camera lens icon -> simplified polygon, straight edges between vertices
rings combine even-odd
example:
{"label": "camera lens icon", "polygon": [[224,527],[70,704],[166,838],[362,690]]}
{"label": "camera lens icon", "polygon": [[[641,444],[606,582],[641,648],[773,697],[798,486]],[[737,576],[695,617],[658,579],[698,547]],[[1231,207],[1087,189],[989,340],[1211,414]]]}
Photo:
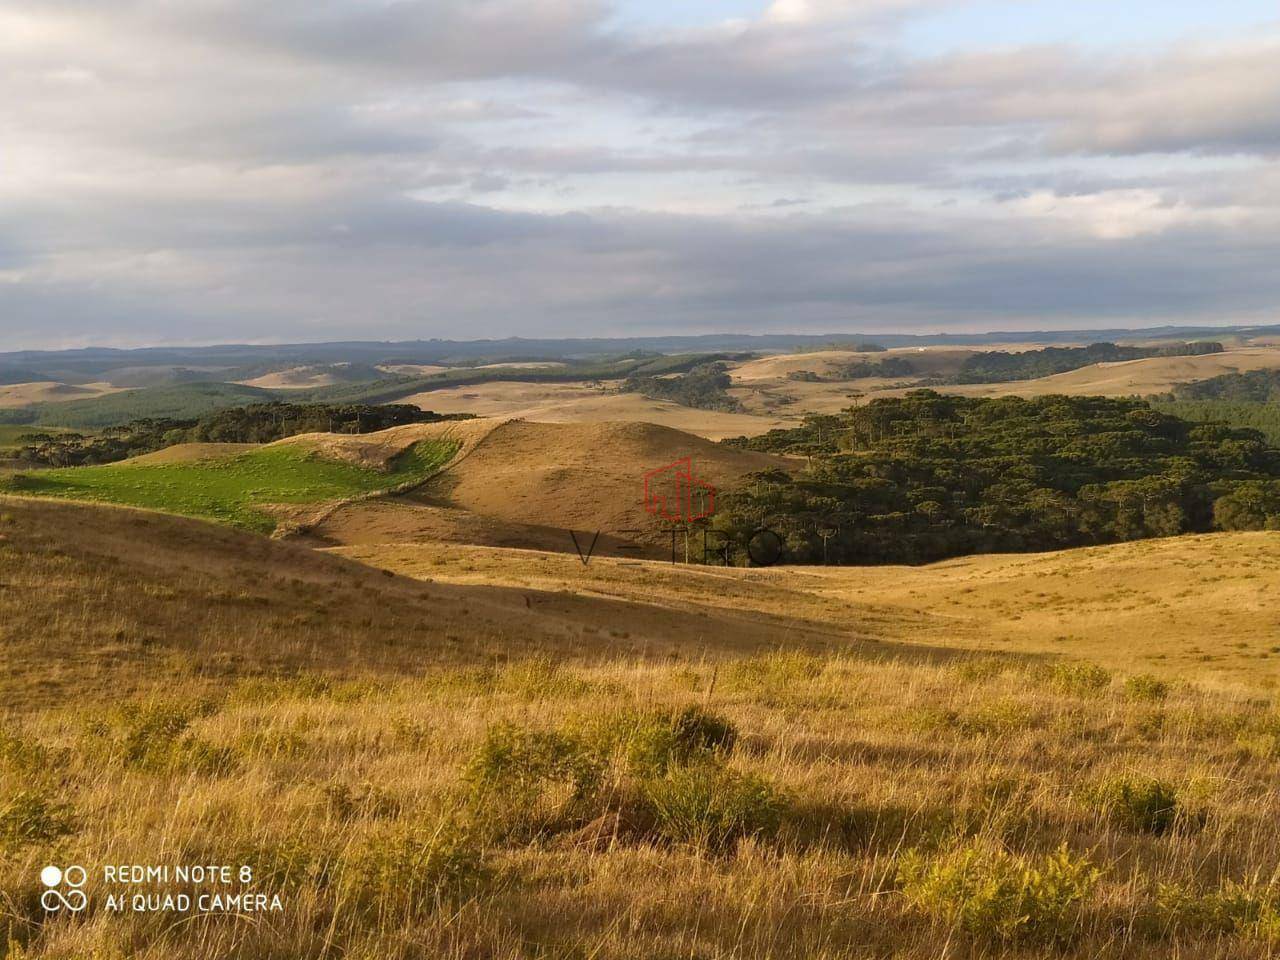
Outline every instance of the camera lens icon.
{"label": "camera lens icon", "polygon": [[64,869],[54,865],[47,865],[40,871],[41,883],[47,888],[42,893],[40,899],[45,912],[54,913],[65,910],[72,913],[81,912],[87,905],[88,899],[82,888],[87,880],[87,871],[82,867],[75,864]]}

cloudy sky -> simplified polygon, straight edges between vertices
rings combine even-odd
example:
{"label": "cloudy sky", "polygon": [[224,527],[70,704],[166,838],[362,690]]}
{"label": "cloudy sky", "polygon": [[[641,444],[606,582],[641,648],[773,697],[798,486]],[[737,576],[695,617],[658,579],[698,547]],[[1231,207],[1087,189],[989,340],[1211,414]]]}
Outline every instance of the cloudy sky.
{"label": "cloudy sky", "polygon": [[990,330],[1280,320],[1280,7],[1265,0],[570,0],[0,0],[0,349],[91,345],[701,332]]}

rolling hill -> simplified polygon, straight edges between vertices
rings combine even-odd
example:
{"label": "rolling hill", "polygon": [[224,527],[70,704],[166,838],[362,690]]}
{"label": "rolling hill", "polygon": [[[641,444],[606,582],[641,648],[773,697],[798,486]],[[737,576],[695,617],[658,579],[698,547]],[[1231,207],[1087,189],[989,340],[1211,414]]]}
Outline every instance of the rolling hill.
{"label": "rolling hill", "polygon": [[669,538],[643,507],[643,475],[683,457],[693,457],[698,477],[723,488],[752,472],[775,468],[793,469],[797,461],[722,446],[691,434],[643,422],[564,424],[538,423],[519,420],[481,420],[451,426],[473,431],[474,441],[429,483],[403,498],[343,505],[309,528],[309,534],[328,544],[429,541],[462,542],[576,552],[567,530],[576,530],[590,536],[603,531],[596,552],[606,554],[626,553],[625,542],[640,541],[651,556],[670,551]]}

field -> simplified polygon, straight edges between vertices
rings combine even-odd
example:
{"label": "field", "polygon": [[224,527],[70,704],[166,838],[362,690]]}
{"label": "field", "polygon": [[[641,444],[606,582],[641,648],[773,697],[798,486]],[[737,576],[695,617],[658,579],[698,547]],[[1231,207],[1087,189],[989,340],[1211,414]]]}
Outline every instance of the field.
{"label": "field", "polygon": [[[752,568],[691,565],[643,509],[644,473],[688,455],[698,476],[726,491],[755,471],[797,472],[807,460],[718,445],[712,437],[767,430],[810,406],[849,404],[902,385],[794,382],[786,372],[849,359],[829,352],[745,363],[733,388],[756,413],[711,413],[584,383],[483,383],[421,394],[416,403],[497,415],[452,423],[412,424],[366,435],[309,434],[266,445],[185,443],[112,465],[8,474],[0,501],[0,953],[5,960],[285,958],[572,960],[886,960],[1010,958],[1268,958],[1280,952],[1280,786],[1279,532],[1185,535],[1049,553],[971,556],[926,566]],[[121,888],[103,882],[103,864],[232,864],[236,878],[223,888],[168,882]],[[182,914],[113,909],[108,895],[205,893],[262,894],[262,907]],[[40,870],[49,863],[87,866],[89,907],[75,916],[44,911]],[[936,350],[927,357],[941,374],[966,351]]]}
{"label": "field", "polygon": [[[535,553],[491,557],[388,546],[370,560],[405,572],[390,576],[348,559],[157,513],[9,498],[3,504],[1,629],[10,667],[0,681],[8,708],[0,736],[0,886],[6,902],[0,933],[11,957],[767,957],[1271,957],[1280,925],[1274,766],[1280,736],[1269,662],[1256,656],[1213,684],[1189,683],[1177,663],[1153,663],[1115,641],[1008,639],[987,603],[1012,585],[1092,567],[1131,594],[1078,613],[1070,629],[1142,631],[1142,611],[1160,612],[1179,555],[1118,548],[947,565],[937,589],[967,598],[962,611],[939,610],[902,571],[705,570],[636,561],[579,562]],[[246,890],[281,896],[282,909],[240,919],[198,916],[176,926],[165,913],[111,914],[97,886],[83,916],[51,919],[39,909],[39,867],[55,859],[85,863],[244,863],[254,871]],[[1238,579],[1214,561],[1275,557],[1274,534],[1198,538],[1188,587]],[[1272,620],[1261,604],[1238,613],[1262,637]],[[985,622],[1000,653],[975,650]]]}
{"label": "field", "polygon": [[11,493],[121,504],[214,519],[267,534],[276,528],[278,519],[263,508],[278,504],[316,504],[389,489],[428,476],[451,458],[457,448],[448,443],[424,441],[407,450],[383,470],[321,457],[302,443],[287,443],[233,455],[167,461],[162,457],[102,466],[41,470],[12,475],[2,481]]}

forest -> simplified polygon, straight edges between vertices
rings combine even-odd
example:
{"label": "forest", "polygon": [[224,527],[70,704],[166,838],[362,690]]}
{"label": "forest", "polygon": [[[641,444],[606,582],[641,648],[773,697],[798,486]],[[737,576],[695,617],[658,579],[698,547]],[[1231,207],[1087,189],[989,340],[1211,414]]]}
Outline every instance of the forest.
{"label": "forest", "polygon": [[863,378],[874,377],[888,378],[910,376],[916,372],[912,362],[901,357],[892,357],[872,361],[864,360],[851,362],[835,368],[823,375],[809,370],[794,371],[788,375],[789,379],[808,382],[841,382]]}
{"label": "forest", "polygon": [[1096,343],[1083,347],[1050,347],[1019,352],[985,351],[976,353],[966,358],[957,374],[934,381],[937,385],[991,383],[1036,379],[1077,369],[1097,363],[1124,361],[1164,356],[1193,356],[1224,352],[1222,343],[1201,341],[1149,347],[1121,346],[1106,342]]}
{"label": "forest", "polygon": [[766,527],[784,541],[786,560],[853,564],[919,563],[972,553],[1046,550],[1195,532],[1280,528],[1280,455],[1258,431],[1213,423],[1192,423],[1155,410],[1143,401],[1094,397],[964,398],[919,389],[902,398],[880,399],[837,415],[812,416],[800,427],[725,442],[747,449],[807,457],[807,469],[758,474],[720,497],[714,527],[744,550],[755,532]]}
{"label": "forest", "polygon": [[79,466],[112,463],[181,443],[194,442],[267,443],[299,434],[314,432],[367,433],[405,424],[462,418],[466,415],[439,415],[411,405],[301,404],[275,402],[218,410],[196,419],[183,420],[159,418],[137,420],[123,426],[106,428],[100,434],[62,433],[34,433],[24,438],[14,454],[17,459],[50,467]]}
{"label": "forest", "polygon": [[1266,402],[1280,400],[1280,369],[1262,369],[1238,373],[1225,374],[1199,381],[1177,385],[1173,392],[1173,398],[1180,400],[1212,400]]}
{"label": "forest", "polygon": [[637,392],[652,399],[671,401],[686,406],[700,409],[729,412],[740,410],[740,403],[726,391],[733,384],[725,364],[720,361],[697,365],[686,373],[674,376],[632,376],[623,381],[622,392]]}

